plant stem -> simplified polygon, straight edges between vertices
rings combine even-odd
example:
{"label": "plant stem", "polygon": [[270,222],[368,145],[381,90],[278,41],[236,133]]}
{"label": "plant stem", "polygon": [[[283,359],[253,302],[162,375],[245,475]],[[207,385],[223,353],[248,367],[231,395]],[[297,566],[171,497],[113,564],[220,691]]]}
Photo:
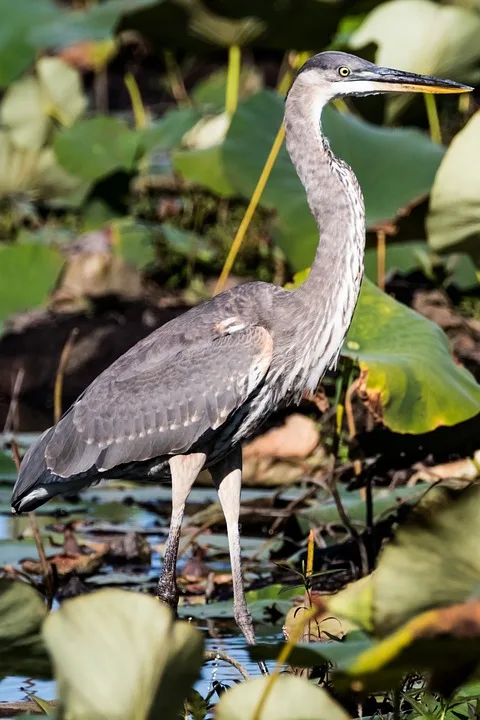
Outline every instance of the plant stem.
{"label": "plant stem", "polygon": [[227,114],[232,117],[236,110],[238,103],[240,82],[241,62],[241,51],[240,47],[236,45],[229,46],[228,63],[226,89],[225,109]]}
{"label": "plant stem", "polygon": [[441,131],[435,97],[431,94],[424,94],[424,97],[426,108],[430,131],[430,136],[433,142],[441,144],[442,142]]}
{"label": "plant stem", "polygon": [[284,139],[285,131],[282,123],[275,139],[245,213],[239,227],[216,285],[214,292],[215,295],[222,291],[233,266],[235,260],[261,197],[275,162]]}
{"label": "plant stem", "polygon": [[386,234],[384,230],[377,230],[377,286],[383,291],[385,291],[386,260]]}
{"label": "plant stem", "polygon": [[125,85],[129,94],[135,121],[135,125],[136,129],[141,129],[147,127],[147,121],[145,109],[138,86],[134,76],[131,72],[126,72],[124,79]]}
{"label": "plant stem", "polygon": [[78,328],[73,328],[65,344],[61,354],[54,385],[54,423],[56,423],[60,420],[62,413],[62,401],[63,381],[65,369],[71,354],[74,342],[78,333]]}
{"label": "plant stem", "polygon": [[204,662],[213,661],[219,659],[232,665],[242,676],[245,680],[249,679],[250,675],[244,666],[236,660],[224,652],[216,650],[218,651],[204,651]]}

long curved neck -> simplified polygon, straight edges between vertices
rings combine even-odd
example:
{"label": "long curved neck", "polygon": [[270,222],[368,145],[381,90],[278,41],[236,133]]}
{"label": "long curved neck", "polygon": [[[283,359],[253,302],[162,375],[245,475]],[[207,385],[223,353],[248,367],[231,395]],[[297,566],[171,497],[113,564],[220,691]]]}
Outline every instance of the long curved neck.
{"label": "long curved neck", "polygon": [[333,155],[322,133],[320,121],[321,111],[330,98],[303,81],[299,75],[286,100],[285,123],[287,150],[305,188],[309,205],[319,227],[320,239],[308,279],[293,294],[301,301],[302,317],[298,323],[306,329],[304,336],[310,339],[311,356],[304,358],[307,387],[313,388],[321,375],[336,358],[351,321],[357,300],[362,277],[365,242],[365,220],[363,196],[355,176],[350,167]]}
{"label": "long curved neck", "polygon": [[318,303],[325,304],[331,296],[328,289],[332,291],[340,285],[348,285],[351,280],[352,290],[358,292],[361,280],[365,242],[365,217],[363,196],[354,173],[348,165],[334,156],[322,132],[320,120],[322,110],[329,98],[317,93],[309,86],[296,81],[287,97],[285,113],[286,145],[292,161],[305,188],[308,202],[319,228],[320,238],[310,275],[298,292],[312,294],[312,299],[318,308]]}

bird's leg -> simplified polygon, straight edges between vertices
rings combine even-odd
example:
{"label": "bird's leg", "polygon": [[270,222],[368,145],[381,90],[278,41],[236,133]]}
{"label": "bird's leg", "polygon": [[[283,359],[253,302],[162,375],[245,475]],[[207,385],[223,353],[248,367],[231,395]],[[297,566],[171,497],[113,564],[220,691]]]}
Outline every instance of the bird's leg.
{"label": "bird's leg", "polygon": [[176,581],[176,567],[181,528],[186,501],[193,484],[205,462],[205,454],[200,453],[182,456],[180,455],[172,457],[169,462],[172,482],[172,511],[170,527],[163,562],[162,570],[157,587],[157,595],[159,599],[167,604],[176,612],[179,597]]}
{"label": "bird's leg", "polygon": [[[244,590],[241,566],[241,553],[239,527],[239,520],[242,468],[242,461],[241,446],[234,450],[224,459],[209,469],[216,487],[226,522],[231,563],[234,599],[234,617],[237,624],[249,644],[256,644],[252,618],[247,605]],[[259,666],[263,673],[267,673],[266,667],[262,661]]]}

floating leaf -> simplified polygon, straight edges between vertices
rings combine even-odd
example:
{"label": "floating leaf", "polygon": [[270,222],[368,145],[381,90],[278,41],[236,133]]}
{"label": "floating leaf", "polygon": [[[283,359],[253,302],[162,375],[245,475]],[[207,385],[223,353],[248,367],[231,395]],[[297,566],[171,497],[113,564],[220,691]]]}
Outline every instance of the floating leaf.
{"label": "floating leaf", "polygon": [[455,364],[449,352],[448,339],[438,326],[380,291],[366,278],[363,283],[358,305],[342,353],[358,361],[363,375],[361,389],[371,410],[383,421],[386,426],[397,432],[422,433],[430,431],[442,425],[453,425],[472,417],[480,411],[480,389],[470,372]]}
{"label": "floating leaf", "polygon": [[35,243],[17,243],[15,244],[0,244],[0,320],[5,319],[12,313],[25,310],[39,306],[47,300],[50,291],[53,287],[63,264],[63,259],[58,251],[48,246]]}
{"label": "floating leaf", "polygon": [[60,701],[68,710],[70,720],[98,720],[107,717],[119,720],[148,719],[176,720],[181,707],[199,672],[203,655],[203,642],[199,631],[185,623],[175,622],[170,610],[153,597],[109,588],[65,602],[59,611],[51,614],[44,625],[44,637],[54,663]]}
{"label": "floating leaf", "polygon": [[50,665],[41,634],[42,624],[46,617],[47,613],[45,605],[41,597],[33,587],[26,583],[3,578],[0,582],[0,677],[7,675],[33,675],[37,677],[47,677],[51,675]]}
{"label": "floating leaf", "polygon": [[305,678],[283,675],[275,679],[274,684],[260,713],[256,712],[269,679],[264,677],[246,681],[222,694],[221,698],[217,706],[215,716],[216,720],[284,720],[349,720],[349,715],[330,697],[326,691],[309,683]]}
{"label": "floating leaf", "polygon": [[[342,641],[300,643],[294,646],[289,655],[289,664],[294,667],[318,667],[330,662],[338,668],[348,668],[357,657],[372,647],[373,641],[364,633],[360,631],[354,631],[348,633]],[[285,643],[260,643],[247,649],[252,660],[257,661],[262,660],[267,661],[276,659],[285,647]]]}
{"label": "floating leaf", "polygon": [[480,204],[478,200],[480,193],[480,180],[478,169],[480,158],[480,111],[477,111],[462,131],[458,133],[451,143],[437,173],[431,193],[429,214],[427,220],[428,239],[432,249],[439,251],[451,251],[457,248],[469,252],[475,261],[480,264]]}
{"label": "floating leaf", "polygon": [[[472,83],[479,78],[478,63],[480,59],[480,48],[478,42],[480,31],[480,19],[479,14],[463,8],[450,5],[440,5],[428,0],[393,0],[377,7],[369,14],[363,24],[350,38],[350,48],[358,49],[372,43],[378,44],[375,60],[380,65]],[[400,97],[389,98],[387,117],[391,121],[411,99],[407,94]]]}
{"label": "floating leaf", "polygon": [[91,119],[80,121],[71,127],[60,130],[55,136],[53,146],[58,160],[64,169],[71,174],[85,180],[96,181],[118,170],[132,171],[137,152],[139,140],[135,132],[131,130],[122,122],[112,117],[104,116],[98,116]]}
{"label": "floating leaf", "polygon": [[[359,180],[365,197],[368,226],[396,218],[401,210],[428,194],[444,152],[443,148],[415,130],[383,128],[372,125],[349,114],[342,114],[327,106],[323,114],[323,125],[325,133],[330,140],[333,151],[351,165]],[[283,117],[284,106],[281,98],[269,91],[264,91],[240,104],[234,116],[222,151],[225,173],[233,188],[246,197],[251,196]],[[304,191],[284,146],[280,152],[264,192],[262,204],[275,209],[278,215],[278,241],[295,269],[300,270],[311,264],[318,241],[318,230],[309,210]]]}
{"label": "floating leaf", "polygon": [[[274,617],[286,615],[292,606],[292,598],[298,596],[298,588],[291,588],[287,590],[277,583],[263,588],[246,592],[246,598],[248,607],[254,621],[263,622]],[[201,605],[197,604],[191,605],[180,605],[178,610],[179,616],[185,618],[208,619],[214,618],[219,619],[233,618],[233,601],[222,601]]]}

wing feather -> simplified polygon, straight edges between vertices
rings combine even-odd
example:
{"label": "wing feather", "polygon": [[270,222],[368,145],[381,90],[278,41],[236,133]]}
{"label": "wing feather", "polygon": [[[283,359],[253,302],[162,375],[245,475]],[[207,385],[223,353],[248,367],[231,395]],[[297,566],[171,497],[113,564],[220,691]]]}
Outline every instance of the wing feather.
{"label": "wing feather", "polygon": [[[65,478],[94,468],[105,471],[125,463],[142,461],[170,454],[187,452],[204,434],[221,426],[232,412],[242,405],[263,380],[269,368],[273,352],[273,342],[270,333],[260,325],[253,325],[236,332],[217,336],[201,342],[193,342],[174,353],[157,352],[156,363],[154,348],[150,345],[140,357],[130,352],[97,379],[58,424],[48,443],[45,454],[48,470]],[[130,362],[124,360],[129,354]]]}

